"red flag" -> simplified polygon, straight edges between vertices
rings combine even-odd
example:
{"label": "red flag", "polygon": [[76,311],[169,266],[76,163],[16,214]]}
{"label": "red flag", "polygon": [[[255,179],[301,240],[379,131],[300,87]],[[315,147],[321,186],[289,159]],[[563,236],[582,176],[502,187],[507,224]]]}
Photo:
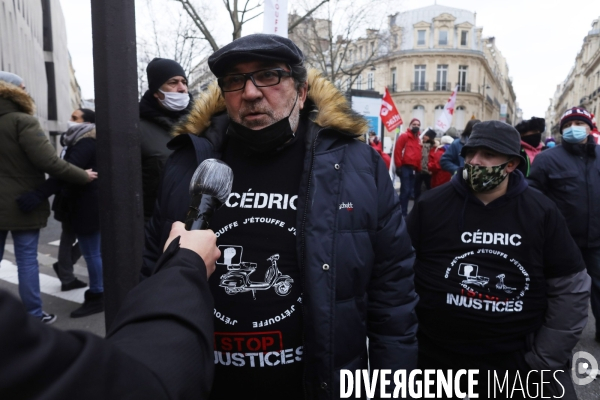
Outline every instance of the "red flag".
{"label": "red flag", "polygon": [[401,116],[397,110],[392,98],[387,88],[385,90],[385,94],[382,100],[382,104],[380,112],[380,115],[385,126],[388,131],[391,132],[398,127],[403,123]]}

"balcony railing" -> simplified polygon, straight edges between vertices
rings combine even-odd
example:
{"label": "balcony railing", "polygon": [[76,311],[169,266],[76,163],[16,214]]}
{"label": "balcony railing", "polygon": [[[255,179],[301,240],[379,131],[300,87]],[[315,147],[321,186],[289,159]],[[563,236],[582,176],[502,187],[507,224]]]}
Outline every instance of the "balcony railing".
{"label": "balcony railing", "polygon": [[451,91],[451,84],[448,82],[435,82],[434,89],[436,91]]}
{"label": "balcony railing", "polygon": [[467,84],[459,84],[458,87],[458,91],[461,92],[471,92],[471,84],[469,83]]}
{"label": "balcony railing", "polygon": [[397,91],[397,85],[395,84],[391,84],[393,85],[388,85],[387,87],[389,91],[390,92],[392,93]]}
{"label": "balcony railing", "polygon": [[428,82],[412,82],[411,85],[411,91],[428,91]]}

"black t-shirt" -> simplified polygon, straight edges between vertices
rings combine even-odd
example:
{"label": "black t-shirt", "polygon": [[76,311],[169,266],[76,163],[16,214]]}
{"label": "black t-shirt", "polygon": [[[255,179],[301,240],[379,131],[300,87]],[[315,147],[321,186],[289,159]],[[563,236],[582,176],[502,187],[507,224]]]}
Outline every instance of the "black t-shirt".
{"label": "black t-shirt", "polygon": [[546,279],[580,272],[584,267],[580,253],[569,233],[564,220],[553,203],[540,193],[529,188],[511,175],[508,194],[486,206],[470,194],[465,198],[457,188],[458,176],[450,184],[441,186],[423,196],[407,218],[407,224],[417,255],[415,266],[415,286],[420,299],[417,309],[420,331],[438,344],[452,350],[473,354],[481,354],[522,349],[525,345],[526,336],[542,325],[547,305],[546,294]]}
{"label": "black t-shirt", "polygon": [[217,242],[222,254],[209,283],[215,302],[214,316],[215,326],[215,377],[211,399],[303,399],[302,381],[303,367],[302,291],[296,249],[296,206],[304,156],[304,142],[300,128],[292,144],[270,157],[248,157],[231,139],[222,157],[234,172],[233,190],[226,204],[216,212],[211,222],[211,227],[218,237]]}

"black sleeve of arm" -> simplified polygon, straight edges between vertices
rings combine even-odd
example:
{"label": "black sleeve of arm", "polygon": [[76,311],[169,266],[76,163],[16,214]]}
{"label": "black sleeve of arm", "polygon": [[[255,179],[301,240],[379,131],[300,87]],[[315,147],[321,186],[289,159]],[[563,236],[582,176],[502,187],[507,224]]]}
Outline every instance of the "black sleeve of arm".
{"label": "black sleeve of arm", "polygon": [[212,384],[214,366],[213,359],[213,302],[209,287],[203,260],[193,251],[179,248],[179,240],[175,239],[169,246],[157,263],[156,274],[143,281],[129,293],[107,335],[108,341],[152,371],[161,381],[172,398],[207,398]]}
{"label": "black sleeve of arm", "polygon": [[377,207],[381,212],[376,235],[374,250],[376,258],[368,288],[367,331],[369,342],[369,361],[371,369],[412,370],[416,368],[418,348],[416,336],[417,322],[415,307],[418,301],[418,297],[415,291],[413,266],[415,257],[402,215],[400,206],[386,168],[381,157],[375,154],[378,158],[378,188],[380,192]]}
{"label": "black sleeve of arm", "polygon": [[26,398],[51,400],[76,399],[96,400],[109,399],[207,399],[213,376],[213,326],[212,317],[213,303],[208,286],[205,267],[201,258],[189,250],[179,248],[178,240],[174,240],[161,261],[161,272],[138,285],[127,296],[105,340],[88,332],[63,332],[42,324],[33,317],[27,315],[19,301],[5,292],[0,291],[0,399]]}
{"label": "black sleeve of arm", "polygon": [[588,306],[591,284],[591,280],[586,271],[584,262],[579,249],[576,245],[569,232],[565,221],[555,205],[547,212],[545,231],[547,235],[544,245],[544,272],[546,279],[546,294],[548,302],[543,324],[536,333],[530,352],[526,354],[526,360],[533,369],[557,369],[564,368],[568,362],[572,351],[580,338],[588,319]]}
{"label": "black sleeve of arm", "polygon": [[150,369],[92,333],[80,331],[70,331],[64,332],[43,324],[36,318],[26,314],[19,300],[0,289],[0,392],[0,399],[37,399],[52,400],[75,399],[97,400],[110,399],[168,399],[167,392],[162,386],[160,380]]}

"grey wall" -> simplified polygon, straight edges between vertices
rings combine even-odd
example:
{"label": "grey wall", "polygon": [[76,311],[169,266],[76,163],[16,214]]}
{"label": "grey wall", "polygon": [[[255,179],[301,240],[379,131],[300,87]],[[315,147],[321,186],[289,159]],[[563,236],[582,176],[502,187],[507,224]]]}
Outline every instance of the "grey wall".
{"label": "grey wall", "polygon": [[24,78],[28,92],[36,103],[36,114],[46,133],[64,131],[71,113],[69,61],[65,23],[59,0],[0,0],[0,70],[12,72]]}

